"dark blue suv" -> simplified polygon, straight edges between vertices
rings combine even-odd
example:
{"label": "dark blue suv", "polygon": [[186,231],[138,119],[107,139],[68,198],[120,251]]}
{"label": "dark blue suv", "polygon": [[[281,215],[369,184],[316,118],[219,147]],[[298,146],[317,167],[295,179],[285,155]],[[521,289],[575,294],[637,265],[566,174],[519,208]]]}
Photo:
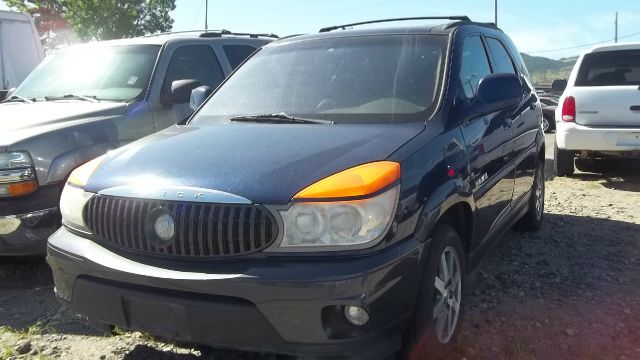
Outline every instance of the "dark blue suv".
{"label": "dark blue suv", "polygon": [[[541,107],[520,54],[508,37],[494,25],[471,22],[467,17],[449,17],[445,25],[353,30],[360,23],[322,29],[319,34],[291,37],[265,45],[231,75],[198,109],[186,125],[174,126],[114,151],[77,169],[69,178],[60,203],[64,226],[49,238],[48,259],[54,274],[57,297],[97,323],[141,330],[175,341],[267,352],[367,359],[387,356],[402,348],[405,355],[415,359],[446,357],[454,346],[463,308],[466,281],[501,235],[512,226],[534,231],[541,226],[544,201],[544,142]],[[198,88],[192,94],[192,103],[197,106],[210,89]]]}

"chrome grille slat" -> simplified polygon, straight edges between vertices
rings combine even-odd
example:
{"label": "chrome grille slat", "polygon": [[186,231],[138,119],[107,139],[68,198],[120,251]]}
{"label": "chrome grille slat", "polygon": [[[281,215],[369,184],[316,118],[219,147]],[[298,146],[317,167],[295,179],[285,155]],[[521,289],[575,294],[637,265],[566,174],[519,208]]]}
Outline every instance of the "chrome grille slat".
{"label": "chrome grille slat", "polygon": [[[272,214],[262,206],[242,204],[211,204],[124,198],[96,195],[89,200],[83,212],[86,224],[95,236],[95,241],[131,251],[166,256],[196,258],[211,258],[237,256],[259,251],[273,244],[278,234],[278,226]],[[148,215],[157,208],[163,208],[174,216],[176,236],[170,245],[160,246],[149,240],[146,234],[146,223]]]}

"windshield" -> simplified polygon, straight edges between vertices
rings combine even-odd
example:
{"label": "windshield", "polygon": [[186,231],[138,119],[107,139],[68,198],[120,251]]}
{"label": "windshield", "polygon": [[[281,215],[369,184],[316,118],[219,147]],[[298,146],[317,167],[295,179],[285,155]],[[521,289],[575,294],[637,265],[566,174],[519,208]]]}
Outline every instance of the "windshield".
{"label": "windshield", "polygon": [[379,36],[332,38],[275,44],[265,47],[240,68],[213,96],[193,120],[193,124],[228,120],[234,116],[283,113],[292,116],[314,119],[323,119],[338,122],[390,122],[426,120],[426,115],[435,107],[445,60],[447,37],[436,35],[387,35]]}
{"label": "windshield", "polygon": [[585,55],[577,77],[575,86],[635,86],[640,85],[640,50],[620,50],[616,51],[598,52]]}
{"label": "windshield", "polygon": [[121,46],[85,46],[63,50],[53,55],[29,75],[27,79],[19,86],[14,95],[30,99],[60,98],[71,95],[78,95],[88,97],[94,97],[99,100],[126,101],[135,99],[145,91],[149,83],[150,77],[156,61],[160,47],[155,45],[123,45]]}

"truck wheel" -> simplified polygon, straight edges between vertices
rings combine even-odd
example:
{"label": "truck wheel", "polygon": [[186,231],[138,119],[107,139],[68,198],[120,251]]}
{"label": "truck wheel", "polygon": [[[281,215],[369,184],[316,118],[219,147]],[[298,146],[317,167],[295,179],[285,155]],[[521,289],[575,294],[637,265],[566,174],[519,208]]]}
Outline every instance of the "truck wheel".
{"label": "truck wheel", "polygon": [[554,175],[559,177],[564,176],[569,176],[574,174],[574,154],[572,151],[562,150],[558,148],[556,143],[554,147]]}
{"label": "truck wheel", "polygon": [[462,310],[464,287],[466,285],[464,253],[461,240],[454,228],[447,224],[441,224],[436,227],[431,236],[432,242],[427,260],[416,304],[416,308],[412,323],[405,336],[405,345],[403,349],[402,357],[406,359],[448,359],[455,348],[462,316]]}
{"label": "truck wheel", "polygon": [[536,231],[541,229],[544,212],[545,185],[544,168],[544,162],[538,161],[535,175],[530,197],[528,203],[529,208],[526,214],[516,223],[515,228],[524,231]]}

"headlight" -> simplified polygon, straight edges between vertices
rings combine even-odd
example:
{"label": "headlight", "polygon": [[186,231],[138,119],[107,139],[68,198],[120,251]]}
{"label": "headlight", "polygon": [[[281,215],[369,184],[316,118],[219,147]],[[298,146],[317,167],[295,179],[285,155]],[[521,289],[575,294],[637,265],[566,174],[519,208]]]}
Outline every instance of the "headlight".
{"label": "headlight", "polygon": [[281,248],[304,247],[342,247],[346,246],[357,247],[364,245],[373,246],[381,239],[388,229],[393,217],[398,197],[398,185],[379,195],[365,200],[307,203],[295,203],[288,210],[281,212],[284,226],[284,237],[280,244]]}
{"label": "headlight", "polygon": [[64,225],[79,231],[90,232],[84,221],[83,212],[84,207],[88,201],[94,194],[89,192],[84,191],[84,187],[90,177],[100,164],[105,156],[101,156],[77,168],[70,174],[69,179],[62,192],[60,203],[60,210],[62,217],[62,222]]}
{"label": "headlight", "polygon": [[13,197],[26,195],[35,192],[38,188],[38,184],[32,160],[30,156],[27,152],[17,151],[19,152],[0,153],[0,197]]}
{"label": "headlight", "polygon": [[364,248],[374,246],[386,233],[393,219],[399,194],[400,165],[394,162],[383,161],[361,165],[341,172],[323,179],[299,192],[294,198],[293,204],[286,210],[280,211],[284,227],[284,233],[276,251],[289,251],[297,249],[310,251],[333,250],[342,250],[348,248]]}

